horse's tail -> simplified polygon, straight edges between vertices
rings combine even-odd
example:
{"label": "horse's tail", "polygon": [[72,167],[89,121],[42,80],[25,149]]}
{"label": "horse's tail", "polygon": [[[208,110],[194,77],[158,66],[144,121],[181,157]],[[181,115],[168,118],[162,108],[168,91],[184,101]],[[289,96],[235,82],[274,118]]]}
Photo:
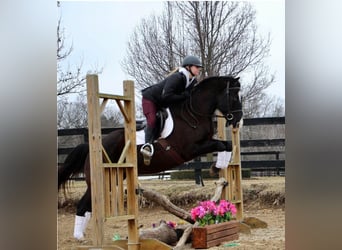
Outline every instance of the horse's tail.
{"label": "horse's tail", "polygon": [[86,143],[82,144],[80,144],[73,149],[69,154],[62,165],[59,166],[58,171],[58,190],[62,189],[61,188],[65,190],[65,185],[68,180],[72,177],[79,173],[81,173],[84,169],[84,164],[88,154],[89,150],[89,145]]}

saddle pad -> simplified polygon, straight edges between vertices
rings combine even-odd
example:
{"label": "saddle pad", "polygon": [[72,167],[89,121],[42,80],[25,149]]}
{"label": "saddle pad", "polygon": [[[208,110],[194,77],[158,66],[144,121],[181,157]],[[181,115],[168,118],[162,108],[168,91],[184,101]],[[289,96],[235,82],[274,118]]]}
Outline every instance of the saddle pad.
{"label": "saddle pad", "polygon": [[[173,130],[174,124],[172,116],[170,111],[168,107],[166,110],[168,114],[168,116],[165,122],[165,124],[163,130],[162,130],[160,138],[166,138],[170,135]],[[144,130],[141,130],[136,132],[136,143],[137,145],[141,145],[145,143],[145,134]]]}

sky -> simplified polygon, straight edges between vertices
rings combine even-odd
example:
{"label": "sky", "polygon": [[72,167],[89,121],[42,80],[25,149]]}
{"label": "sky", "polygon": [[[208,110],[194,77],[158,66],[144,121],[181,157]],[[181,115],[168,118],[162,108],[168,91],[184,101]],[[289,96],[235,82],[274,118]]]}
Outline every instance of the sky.
{"label": "sky", "polygon": [[[133,80],[130,76],[126,75],[121,68],[120,64],[124,58],[126,53],[126,44],[135,28],[140,22],[142,18],[147,18],[153,14],[159,15],[162,11],[163,7],[163,1],[103,1],[99,2],[85,1],[62,1],[59,9],[58,7],[58,17],[62,17],[62,26],[65,30],[66,39],[66,43],[73,46],[73,51],[68,59],[69,66],[78,65],[82,62],[82,67],[85,72],[103,68],[102,72],[99,76],[99,84],[100,92],[122,95],[122,82],[125,80]],[[267,64],[270,68],[270,72],[274,72],[276,77],[275,82],[267,89],[267,93],[280,99],[285,102],[285,0],[271,0],[265,1],[257,0],[252,2],[256,10],[256,21],[261,34],[271,33],[272,42],[270,56],[267,60]]]}

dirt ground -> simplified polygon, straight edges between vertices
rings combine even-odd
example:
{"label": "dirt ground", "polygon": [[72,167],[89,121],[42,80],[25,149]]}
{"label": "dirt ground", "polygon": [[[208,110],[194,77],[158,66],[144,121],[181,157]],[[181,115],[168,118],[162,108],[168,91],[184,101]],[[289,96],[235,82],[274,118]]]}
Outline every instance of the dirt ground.
{"label": "dirt ground", "polygon": [[[220,246],[209,248],[214,250],[229,249],[233,249],[240,250],[245,249],[262,250],[285,249],[285,177],[254,177],[250,179],[242,180],[242,184],[244,201],[244,218],[250,217],[254,217],[267,223],[267,228],[252,228],[250,234],[240,232],[238,240],[222,243]],[[196,185],[193,180],[185,181],[155,180],[140,181],[141,185],[147,188],[153,189],[165,195],[174,203],[188,211],[195,205],[198,200],[205,199],[209,199],[214,193],[215,187],[214,180],[204,180],[205,186],[203,187]],[[84,192],[85,188],[84,182],[73,182],[66,199],[61,193],[58,199],[59,200],[58,217],[58,250],[70,250],[77,249],[77,246],[87,245],[91,245],[91,223],[89,223],[84,241],[78,241],[73,238],[73,231],[75,212],[75,204]],[[163,208],[141,198],[140,203],[138,222],[144,229],[151,228],[153,223],[158,223],[159,220],[173,221],[179,224],[184,223],[177,217],[164,210]],[[127,223],[123,221],[120,225],[116,224],[105,223],[105,239],[106,243],[110,244],[115,236],[123,238],[127,237]],[[193,249],[190,242],[184,249]]]}

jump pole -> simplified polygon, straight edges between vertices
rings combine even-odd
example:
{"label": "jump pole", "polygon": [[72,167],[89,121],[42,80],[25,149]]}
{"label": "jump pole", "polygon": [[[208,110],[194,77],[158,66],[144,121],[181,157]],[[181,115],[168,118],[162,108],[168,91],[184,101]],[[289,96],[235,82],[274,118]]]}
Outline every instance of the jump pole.
{"label": "jump pole", "polygon": [[[240,145],[240,133],[239,128],[231,128],[232,152],[232,156],[227,168],[221,169],[219,172],[219,177],[225,178],[228,182],[228,187],[223,189],[221,196],[222,199],[228,200],[232,203],[234,203],[237,209],[237,213],[236,216],[237,220],[242,221],[243,219],[243,201],[241,181],[242,181],[241,168]],[[217,135],[220,140],[227,140],[226,129],[225,125],[226,121],[224,118],[218,117],[217,120],[217,131],[218,131]]]}

